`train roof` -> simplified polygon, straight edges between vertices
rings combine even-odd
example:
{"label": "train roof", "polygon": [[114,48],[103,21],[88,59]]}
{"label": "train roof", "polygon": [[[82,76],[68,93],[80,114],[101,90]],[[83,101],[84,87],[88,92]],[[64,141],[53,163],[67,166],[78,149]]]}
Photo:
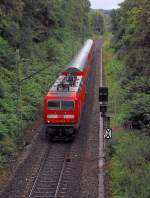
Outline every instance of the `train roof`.
{"label": "train roof", "polygon": [[84,68],[86,62],[90,51],[93,44],[93,40],[89,39],[85,42],[85,44],[84,45],[79,52],[70,63],[66,68],[65,71],[66,72],[72,73],[77,72],[82,72]]}
{"label": "train roof", "polygon": [[73,97],[78,93],[82,80],[82,76],[77,76],[77,78],[74,85],[69,87],[69,90],[65,89],[66,90],[58,90],[57,88],[58,86],[63,80],[66,76],[64,75],[59,76],[58,78],[49,90],[47,94],[47,96],[54,97]]}

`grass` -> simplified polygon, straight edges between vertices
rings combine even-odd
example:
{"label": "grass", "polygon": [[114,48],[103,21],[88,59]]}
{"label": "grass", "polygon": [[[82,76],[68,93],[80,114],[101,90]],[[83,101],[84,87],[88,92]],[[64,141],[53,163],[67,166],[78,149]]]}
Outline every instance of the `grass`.
{"label": "grass", "polygon": [[122,100],[123,102],[122,94],[122,90],[120,86],[118,81],[118,77],[120,73],[122,66],[122,62],[121,62],[115,58],[114,51],[110,46],[111,34],[108,34],[104,36],[103,51],[103,57],[104,55],[103,61],[104,69],[106,80],[106,84],[108,87],[109,92],[109,96],[108,111],[114,113],[114,117],[112,119],[112,126],[114,127],[122,124],[123,118],[123,113],[121,112],[122,106]]}

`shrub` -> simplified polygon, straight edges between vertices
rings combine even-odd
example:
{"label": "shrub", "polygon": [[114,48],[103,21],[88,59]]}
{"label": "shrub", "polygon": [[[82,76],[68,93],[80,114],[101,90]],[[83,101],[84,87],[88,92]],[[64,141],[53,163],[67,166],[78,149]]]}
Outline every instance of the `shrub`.
{"label": "shrub", "polygon": [[113,155],[111,164],[110,173],[112,178],[113,196],[115,198],[120,196],[125,197],[135,198],[137,197],[144,198],[148,198],[150,194],[149,195],[150,185],[150,168],[149,161],[146,159],[149,159],[150,152],[149,137],[145,135],[145,136],[136,131],[134,132],[122,132],[115,134],[114,133],[113,146]]}
{"label": "shrub", "polygon": [[12,68],[15,63],[15,51],[9,46],[8,42],[1,37],[0,38],[0,66],[6,67],[8,68]]}

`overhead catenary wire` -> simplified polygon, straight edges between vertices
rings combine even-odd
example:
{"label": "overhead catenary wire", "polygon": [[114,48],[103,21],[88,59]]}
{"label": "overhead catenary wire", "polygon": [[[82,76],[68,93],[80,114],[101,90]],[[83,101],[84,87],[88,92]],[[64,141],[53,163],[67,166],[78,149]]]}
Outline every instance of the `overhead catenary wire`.
{"label": "overhead catenary wire", "polygon": [[16,84],[15,82],[17,92],[17,96],[16,109],[16,113],[18,120],[17,132],[18,134],[22,132],[23,126],[23,122],[22,105],[22,82],[25,81],[29,80],[30,79],[36,75],[42,72],[43,70],[48,69],[49,65],[46,66],[39,70],[38,70],[30,75],[29,75],[26,77],[22,79],[20,79],[20,69],[19,64],[22,59],[20,57],[20,53],[19,49],[16,49]]}

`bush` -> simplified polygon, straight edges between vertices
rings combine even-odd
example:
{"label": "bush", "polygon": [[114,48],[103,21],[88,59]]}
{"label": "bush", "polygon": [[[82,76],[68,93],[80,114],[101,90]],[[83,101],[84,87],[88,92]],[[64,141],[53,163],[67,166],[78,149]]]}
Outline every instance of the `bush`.
{"label": "bush", "polygon": [[12,68],[15,63],[16,59],[15,61],[15,52],[8,44],[8,42],[1,37],[0,38],[0,66],[6,67],[8,68]]}
{"label": "bush", "polygon": [[113,197],[124,197],[137,198],[135,197],[144,198],[148,198],[150,194],[150,168],[149,161],[146,159],[150,159],[150,152],[149,137],[147,136],[142,135],[138,132],[137,131],[135,132],[122,132],[115,134],[114,133],[114,138],[112,143],[113,147],[113,155],[110,170],[110,174],[112,179]]}

